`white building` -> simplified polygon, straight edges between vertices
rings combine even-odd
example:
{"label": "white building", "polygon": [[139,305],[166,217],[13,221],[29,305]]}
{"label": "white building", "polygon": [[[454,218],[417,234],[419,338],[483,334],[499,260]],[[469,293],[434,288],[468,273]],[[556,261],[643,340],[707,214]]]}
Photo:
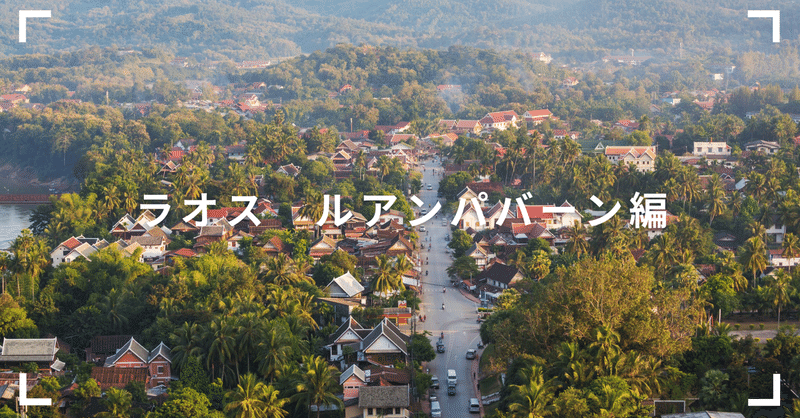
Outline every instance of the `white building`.
{"label": "white building", "polygon": [[704,156],[708,155],[719,156],[727,156],[731,155],[731,147],[725,142],[693,142],[693,154],[696,156]]}

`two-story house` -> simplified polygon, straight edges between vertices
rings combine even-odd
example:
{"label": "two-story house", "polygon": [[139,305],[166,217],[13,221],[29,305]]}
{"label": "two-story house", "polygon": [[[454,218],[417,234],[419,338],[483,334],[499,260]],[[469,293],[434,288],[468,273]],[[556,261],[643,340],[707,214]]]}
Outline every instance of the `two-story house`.
{"label": "two-story house", "polygon": [[612,163],[617,165],[622,164],[628,165],[633,164],[639,172],[651,172],[655,170],[655,164],[657,153],[655,146],[607,146],[604,151],[606,158]]}
{"label": "two-story house", "polygon": [[114,355],[105,359],[104,367],[127,368],[142,368],[147,369],[147,375],[150,381],[146,383],[146,387],[151,388],[160,385],[168,386],[171,379],[171,350],[162,342],[152,350],[149,351],[145,348],[132,337],[126,344],[121,347]]}

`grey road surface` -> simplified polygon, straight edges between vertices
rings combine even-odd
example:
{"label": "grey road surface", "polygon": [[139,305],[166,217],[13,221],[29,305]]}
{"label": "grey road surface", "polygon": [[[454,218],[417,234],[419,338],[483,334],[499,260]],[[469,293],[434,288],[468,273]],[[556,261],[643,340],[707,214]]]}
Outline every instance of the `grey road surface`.
{"label": "grey road surface", "polygon": [[[443,417],[470,417],[468,409],[469,398],[477,397],[473,383],[472,361],[465,358],[467,348],[476,348],[479,341],[479,325],[477,321],[477,304],[467,299],[452,286],[446,272],[452,260],[445,237],[451,233],[449,219],[447,226],[443,226],[444,213],[440,211],[435,217],[424,224],[427,232],[420,232],[420,241],[425,247],[421,254],[424,260],[429,260],[422,267],[423,288],[421,314],[428,316],[424,323],[418,323],[418,331],[425,330],[431,333],[430,339],[434,346],[443,333],[446,352],[437,354],[436,359],[424,366],[430,368],[430,373],[439,377],[441,387],[437,392],[441,406]],[[427,159],[423,176],[423,187],[418,196],[425,204],[425,208],[430,211],[436,203],[438,184],[442,167]],[[455,396],[447,396],[447,369],[455,369],[458,379]],[[433,190],[427,190],[427,184],[432,184]],[[432,168],[436,168],[436,174],[432,173]],[[444,302],[445,310],[441,309]]]}

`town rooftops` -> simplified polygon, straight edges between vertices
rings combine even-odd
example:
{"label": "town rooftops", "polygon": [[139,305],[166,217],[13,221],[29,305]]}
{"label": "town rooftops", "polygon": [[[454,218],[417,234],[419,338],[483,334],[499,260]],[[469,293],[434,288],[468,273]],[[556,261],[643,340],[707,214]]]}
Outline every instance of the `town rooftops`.
{"label": "town rooftops", "polygon": [[333,279],[326,288],[331,290],[331,296],[348,297],[352,297],[364,291],[365,289],[349,271],[344,274]]}
{"label": "town rooftops", "polygon": [[605,149],[605,155],[614,155],[623,156],[630,153],[633,157],[638,158],[645,154],[649,155],[651,158],[656,159],[655,149],[651,146],[607,146]]}
{"label": "town rooftops", "polygon": [[132,337],[131,337],[125,345],[118,350],[114,355],[107,358],[105,362],[105,367],[110,367],[114,365],[125,353],[129,351],[142,361],[143,363],[147,363],[149,356],[149,351],[146,349]]}
{"label": "town rooftops", "polygon": [[407,344],[409,340],[409,337],[402,333],[398,327],[388,319],[384,318],[364,339],[360,347],[364,350],[368,349],[373,343],[379,339],[382,335],[389,339],[393,344],[405,354],[407,351]]}
{"label": "town rooftops", "polygon": [[359,388],[359,408],[407,408],[410,403],[409,388],[405,385],[401,386],[367,386]]}
{"label": "town rooftops", "polygon": [[56,338],[22,339],[14,339],[4,338],[2,348],[0,351],[0,362],[48,362],[53,361],[58,350]]}
{"label": "town rooftops", "polygon": [[478,279],[489,279],[493,281],[510,285],[517,274],[519,274],[519,270],[515,266],[511,266],[498,262],[496,262],[484,271],[479,274]]}
{"label": "town rooftops", "polygon": [[358,365],[353,364],[346,370],[340,375],[339,382],[340,385],[343,385],[346,380],[350,377],[354,375],[363,382],[366,382],[366,377],[364,371],[357,366]]}
{"label": "town rooftops", "polygon": [[93,367],[91,373],[91,378],[95,380],[102,390],[113,388],[123,389],[129,382],[133,381],[146,382],[149,376],[148,367]]}

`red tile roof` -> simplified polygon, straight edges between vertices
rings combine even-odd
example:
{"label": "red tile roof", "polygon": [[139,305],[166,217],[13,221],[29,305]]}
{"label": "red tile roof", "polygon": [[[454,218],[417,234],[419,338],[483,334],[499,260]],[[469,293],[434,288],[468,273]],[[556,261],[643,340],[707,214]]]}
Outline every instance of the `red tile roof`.
{"label": "red tile roof", "polygon": [[81,245],[81,242],[76,239],[75,237],[72,237],[62,243],[62,245],[66,246],[69,250],[71,250]]}
{"label": "red tile roof", "polygon": [[[553,213],[545,213],[543,209],[546,207],[555,207],[552,205],[526,205],[527,212],[530,219],[553,219]],[[517,207],[517,218],[522,219],[522,213],[521,208]]]}

